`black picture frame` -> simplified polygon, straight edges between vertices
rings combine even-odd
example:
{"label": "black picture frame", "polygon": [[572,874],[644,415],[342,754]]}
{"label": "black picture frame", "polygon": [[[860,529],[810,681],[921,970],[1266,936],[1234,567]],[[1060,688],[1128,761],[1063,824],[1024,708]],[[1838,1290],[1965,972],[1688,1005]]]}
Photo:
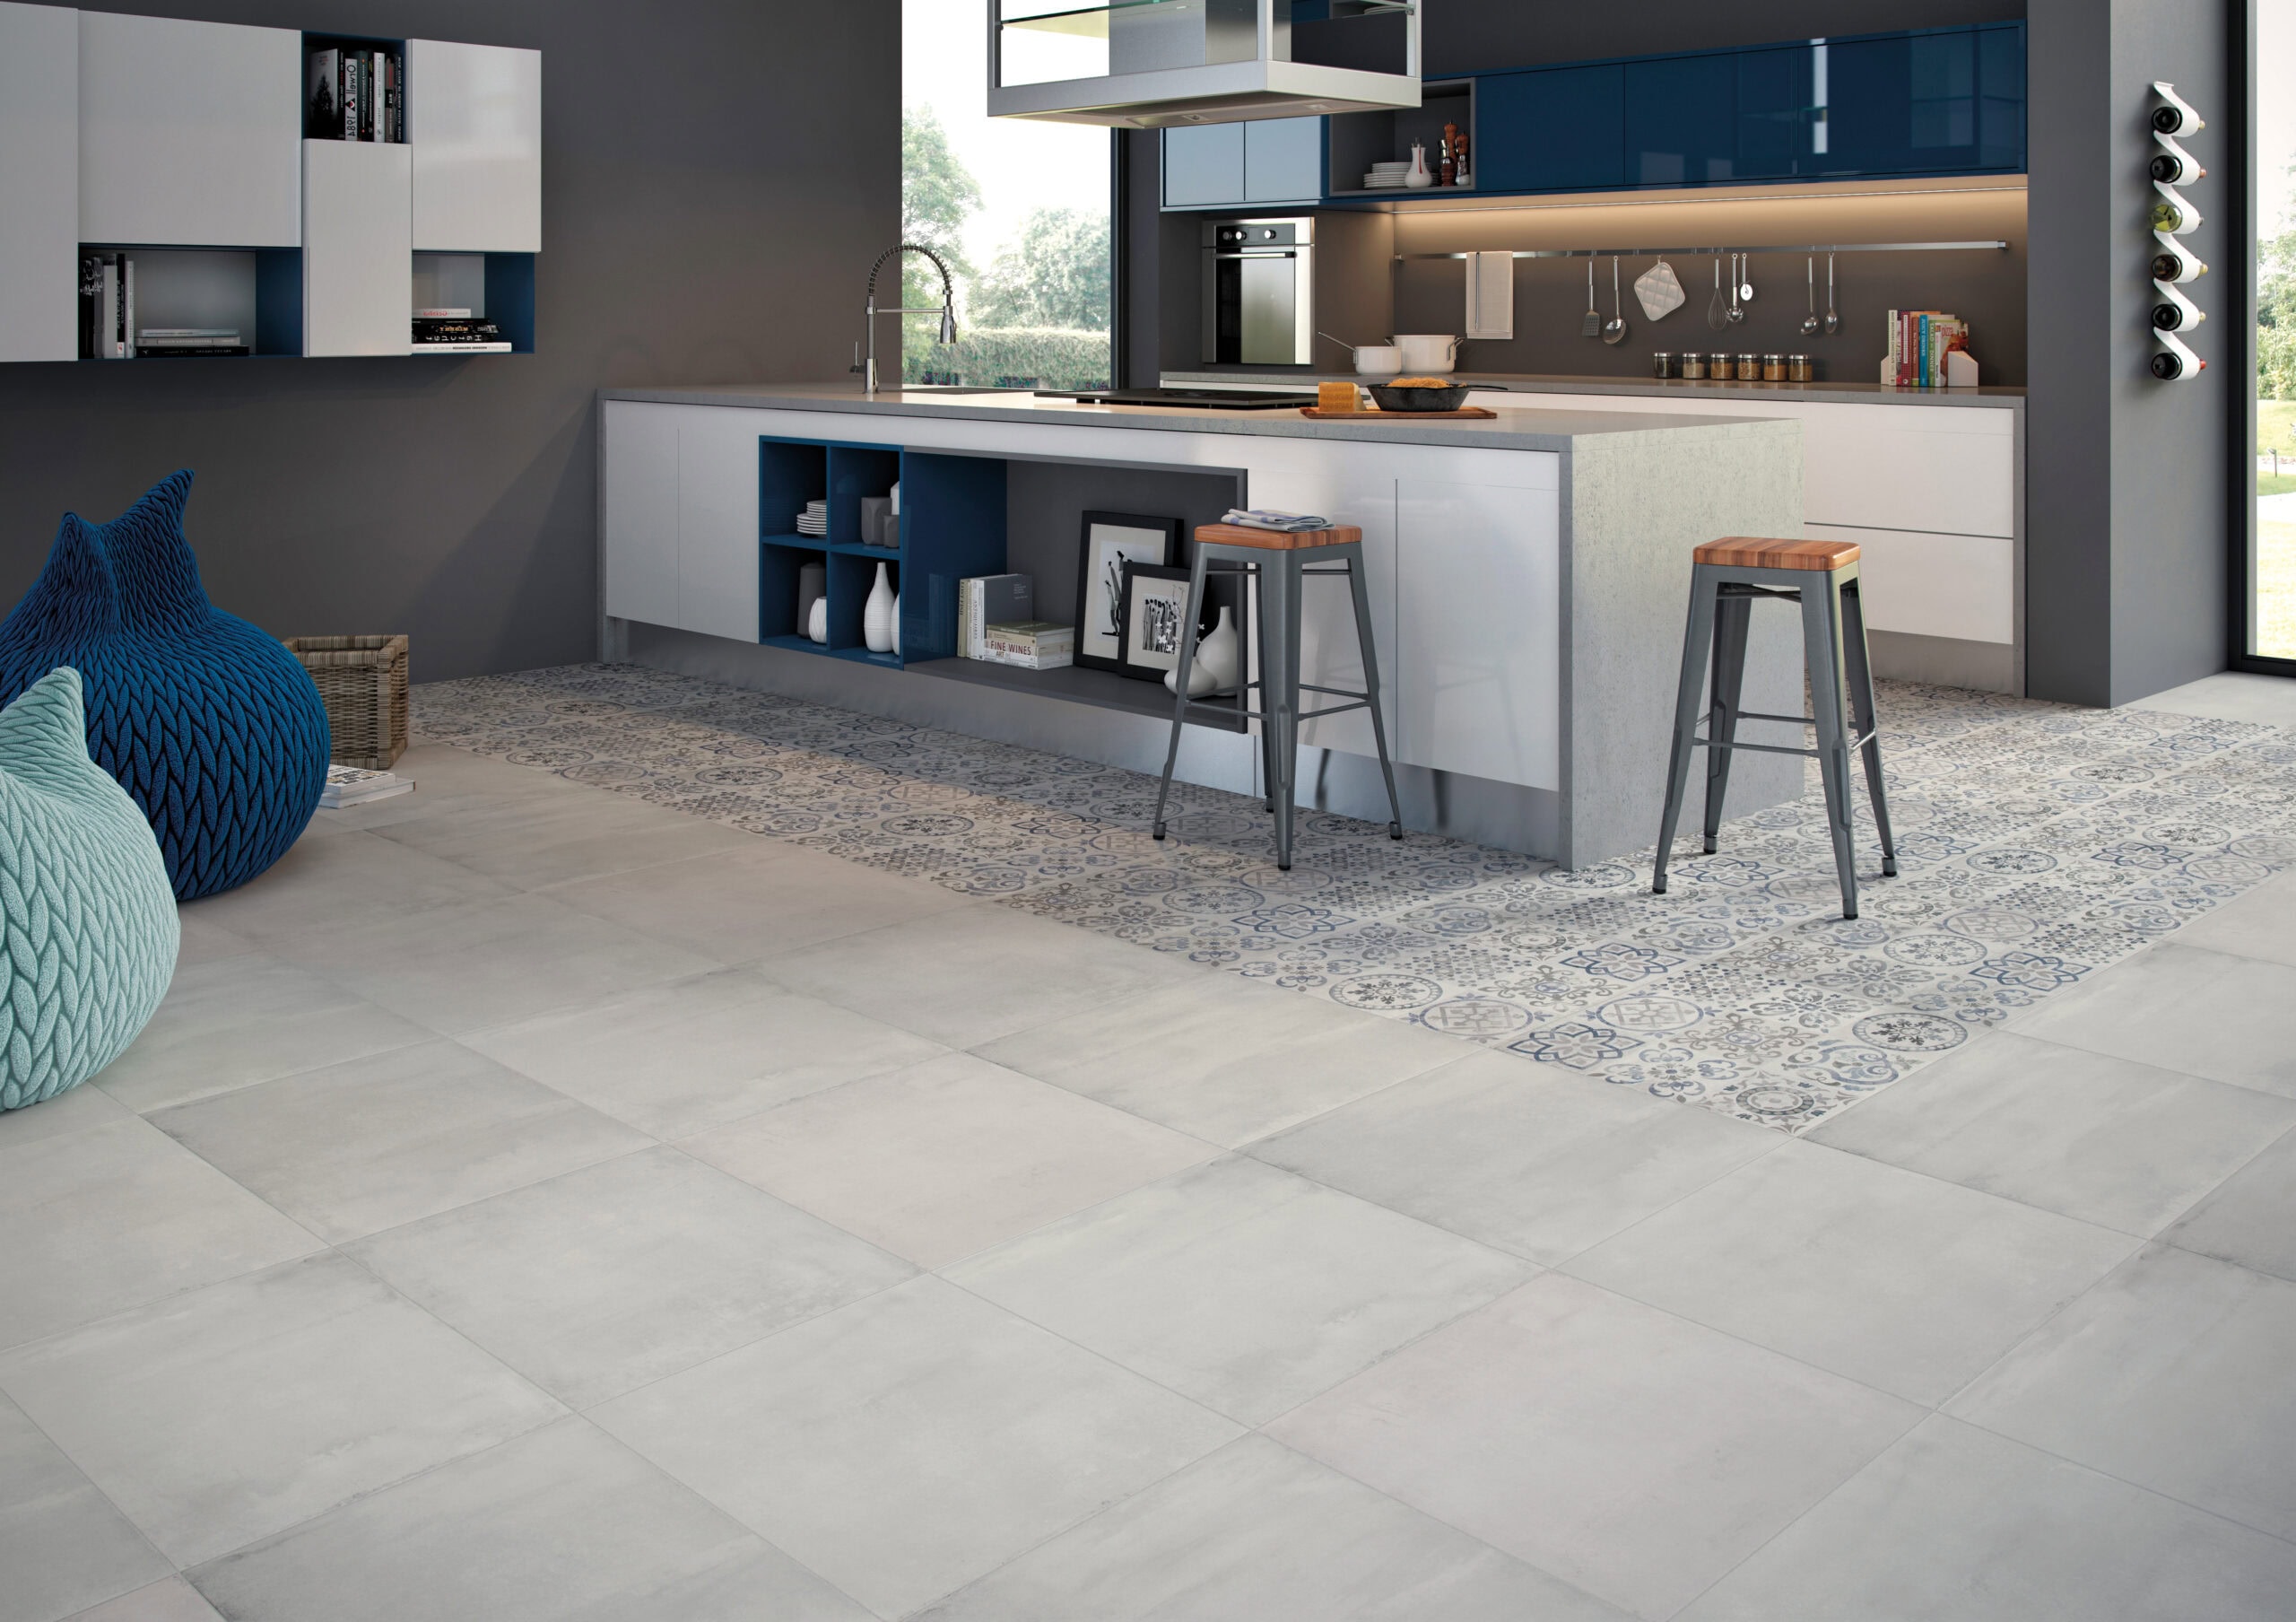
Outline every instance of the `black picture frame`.
{"label": "black picture frame", "polygon": [[[1190,570],[1179,567],[1126,563],[1118,613],[1123,633],[1121,675],[1161,684],[1178,665]],[[1170,618],[1160,625],[1151,626],[1135,618],[1135,611],[1145,600],[1173,606]],[[1159,589],[1152,597],[1139,589],[1144,582],[1154,582]],[[1169,638],[1169,648],[1158,644]]]}
{"label": "black picture frame", "polygon": [[1180,553],[1180,519],[1087,510],[1081,518],[1074,663],[1080,667],[1124,675],[1122,616],[1123,571],[1126,562],[1161,568],[1177,564]]}

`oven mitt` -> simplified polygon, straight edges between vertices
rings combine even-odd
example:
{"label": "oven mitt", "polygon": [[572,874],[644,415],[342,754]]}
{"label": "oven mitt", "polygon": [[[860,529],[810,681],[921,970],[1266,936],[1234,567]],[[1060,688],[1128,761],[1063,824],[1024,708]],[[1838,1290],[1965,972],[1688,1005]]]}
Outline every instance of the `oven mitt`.
{"label": "oven mitt", "polygon": [[1687,299],[1672,266],[1661,258],[1653,267],[1636,279],[1633,286],[1647,318],[1654,322],[1681,307]]}

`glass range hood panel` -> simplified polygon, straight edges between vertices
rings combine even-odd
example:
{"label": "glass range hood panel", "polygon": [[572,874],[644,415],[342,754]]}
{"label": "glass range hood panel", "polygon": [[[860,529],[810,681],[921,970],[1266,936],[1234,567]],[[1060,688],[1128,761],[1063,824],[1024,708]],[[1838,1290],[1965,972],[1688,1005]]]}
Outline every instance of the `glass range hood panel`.
{"label": "glass range hood panel", "polygon": [[1292,0],[987,0],[993,39],[987,109],[992,116],[1144,127],[1418,106],[1419,7],[1410,0],[1326,0],[1313,20],[1294,24]]}

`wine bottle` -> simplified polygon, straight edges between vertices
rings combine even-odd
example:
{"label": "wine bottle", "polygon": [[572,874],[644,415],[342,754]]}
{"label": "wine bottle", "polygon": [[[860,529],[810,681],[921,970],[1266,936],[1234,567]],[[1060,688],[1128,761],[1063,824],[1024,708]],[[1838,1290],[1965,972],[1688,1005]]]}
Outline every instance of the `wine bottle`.
{"label": "wine bottle", "polygon": [[2155,331],[2177,331],[2184,326],[2183,311],[2174,303],[2164,302],[2155,306],[2152,312],[2151,323]]}
{"label": "wine bottle", "polygon": [[2187,184],[2205,178],[2206,171],[2195,164],[2190,164],[2179,155],[2164,152],[2157,154],[2151,160],[2150,173],[2154,181],[2171,185]]}
{"label": "wine bottle", "polygon": [[2183,210],[2164,198],[2154,202],[2151,206],[2149,220],[2152,229],[2172,235],[2179,233],[2184,226],[2186,215]]}
{"label": "wine bottle", "polygon": [[2152,355],[2150,362],[2151,374],[2160,380],[2176,380],[2183,375],[2184,366],[2181,357],[2172,353],[2163,351]]}

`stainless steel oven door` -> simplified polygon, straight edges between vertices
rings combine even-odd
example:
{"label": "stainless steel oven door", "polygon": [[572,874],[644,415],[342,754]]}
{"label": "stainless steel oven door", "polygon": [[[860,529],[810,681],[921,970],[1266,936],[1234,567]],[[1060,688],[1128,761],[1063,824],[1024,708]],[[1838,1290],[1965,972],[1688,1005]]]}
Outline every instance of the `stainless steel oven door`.
{"label": "stainless steel oven door", "polygon": [[1205,254],[1204,359],[1210,363],[1280,365],[1309,364],[1313,333],[1311,247],[1216,252]]}

